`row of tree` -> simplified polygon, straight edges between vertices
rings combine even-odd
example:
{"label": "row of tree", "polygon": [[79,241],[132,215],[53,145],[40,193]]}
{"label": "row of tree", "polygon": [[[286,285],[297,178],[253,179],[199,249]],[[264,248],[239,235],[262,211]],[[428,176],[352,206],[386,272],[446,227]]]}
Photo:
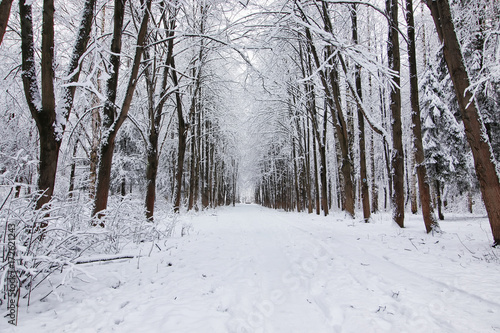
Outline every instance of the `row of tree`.
{"label": "row of tree", "polygon": [[[387,0],[384,5],[376,1],[286,0],[265,3],[231,2],[213,0],[129,1],[82,0],[69,3],[19,0],[17,10],[12,0],[1,0],[0,39],[2,50],[3,101],[6,111],[1,121],[6,134],[1,141],[4,158],[1,168],[3,179],[11,179],[19,190],[30,191],[36,179],[36,209],[47,209],[58,185],[60,193],[89,193],[95,224],[103,225],[110,191],[125,193],[141,187],[146,218],[153,219],[158,189],[176,211],[236,202],[238,178],[252,179],[256,201],[268,206],[327,213],[335,205],[353,217],[358,203],[367,222],[380,205],[393,207],[394,221],[403,228],[407,201],[415,213],[420,202],[427,232],[439,229],[433,210],[437,206],[439,218],[448,193],[472,193],[475,183],[469,176],[473,164],[496,244],[500,242],[500,189],[496,164],[500,145],[497,109],[499,101],[499,4],[493,0],[428,0],[418,4]],[[237,97],[235,79],[239,80],[255,101],[249,108]],[[232,110],[245,109],[249,134],[243,133]],[[239,137],[250,141],[246,159],[260,154],[253,164],[243,160]]]}
{"label": "row of tree", "polygon": [[[144,209],[147,218],[153,220],[158,187],[176,212],[185,204],[189,210],[235,203],[238,160],[234,135],[221,115],[228,110],[227,96],[232,83],[227,79],[228,69],[223,66],[224,54],[231,54],[229,26],[223,24],[223,3],[204,1],[112,1],[86,0],[68,4],[45,1],[41,3],[19,0],[18,21],[9,17],[12,1],[2,1],[1,32],[4,64],[1,69],[6,78],[4,99],[7,118],[3,119],[6,131],[20,129],[14,140],[2,140],[2,152],[7,158],[1,170],[5,180],[13,175],[19,190],[31,191],[33,182],[38,193],[35,209],[48,209],[58,182],[62,193],[87,192],[93,203],[94,224],[103,226],[110,192],[113,187],[123,195],[139,185],[145,199]],[[19,165],[19,154],[28,161],[39,160],[39,165],[25,164],[19,172],[15,170]],[[25,106],[29,109],[32,120],[26,120]],[[36,124],[38,135],[33,134],[32,121]],[[48,225],[44,222],[38,226],[43,229]],[[69,176],[65,167],[68,163],[70,167]],[[23,89],[18,89],[20,77]],[[80,17],[79,23],[72,17]],[[21,59],[15,57],[20,51]]]}
{"label": "row of tree", "polygon": [[[281,31],[268,39],[274,43],[266,55],[272,64],[266,67],[267,75],[275,79],[281,72],[281,79],[267,87],[269,99],[277,110],[272,117],[273,126],[280,129],[267,135],[268,145],[261,152],[260,172],[255,195],[258,202],[270,207],[314,211],[327,215],[333,203],[353,217],[358,203],[366,222],[379,205],[379,188],[384,190],[384,206],[390,197],[394,221],[404,228],[405,204],[410,201],[414,213],[420,203],[427,232],[439,231],[439,224],[433,208],[438,207],[438,217],[442,220],[443,190],[467,195],[472,208],[472,195],[476,182],[470,177],[471,169],[475,170],[484,204],[490,220],[495,244],[500,240],[500,217],[497,203],[500,198],[495,154],[498,119],[492,117],[500,101],[497,88],[499,80],[497,68],[499,41],[497,32],[500,6],[493,1],[428,1],[421,5],[406,0],[403,6],[396,1],[388,0],[384,9],[369,1],[297,1],[287,1],[280,11],[267,11]],[[414,12],[419,20],[416,27]],[[273,69],[277,62],[283,65]]]}

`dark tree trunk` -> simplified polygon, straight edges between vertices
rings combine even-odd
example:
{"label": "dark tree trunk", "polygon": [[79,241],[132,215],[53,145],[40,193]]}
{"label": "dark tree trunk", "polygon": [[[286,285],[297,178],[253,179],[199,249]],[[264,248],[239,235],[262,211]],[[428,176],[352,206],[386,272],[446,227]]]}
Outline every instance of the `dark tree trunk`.
{"label": "dark tree trunk", "polygon": [[[92,137],[91,141],[89,173],[90,171],[89,180],[89,196],[91,200],[95,199],[97,179],[97,174],[99,159],[99,150],[101,135],[100,101],[98,97],[94,95],[92,102],[91,125]],[[101,21],[101,34],[104,34],[105,26],[106,9],[106,5],[103,5],[101,13],[102,16]],[[102,94],[101,79],[102,71],[98,69],[97,76],[97,90]]]}
{"label": "dark tree trunk", "polygon": [[[75,87],[66,86],[63,90],[63,97],[64,101],[61,107],[62,112],[61,117],[63,121],[59,121],[56,112],[56,107],[54,87],[54,5],[53,0],[44,0],[43,7],[42,38],[41,81],[41,94],[38,86],[35,65],[32,15],[31,5],[27,5],[25,0],[19,0],[19,8],[21,24],[23,84],[26,98],[31,114],[37,125],[39,136],[40,154],[38,188],[42,193],[36,204],[36,209],[40,209],[50,201],[53,193],[57,168],[57,164],[62,137],[69,114],[72,106]],[[68,83],[78,82],[79,74],[77,67],[80,59],[86,49],[89,38],[93,16],[94,1],[90,0],[85,3],[84,12],[67,72],[70,78]],[[38,106],[36,101],[41,101],[42,105]],[[44,222],[41,227],[47,226]]]}
{"label": "dark tree trunk", "polygon": [[10,14],[11,8],[11,7],[13,0],[2,0],[0,4],[0,46],[2,43],[3,39],[7,26]]}
{"label": "dark tree trunk", "polygon": [[[111,168],[116,136],[116,131],[113,125],[115,121],[115,106],[118,84],[118,79],[120,64],[121,43],[123,22],[125,7],[125,3],[120,0],[114,0],[114,7],[113,36],[111,44],[111,54],[110,58],[111,70],[106,85],[106,91],[107,99],[104,104],[103,112],[104,116],[102,124],[103,128],[102,134],[103,136],[100,147],[97,177],[96,193],[94,199],[93,216],[99,213],[99,217],[103,216],[100,212],[106,209],[107,205],[110,183]],[[100,223],[102,227],[105,224]]]}
{"label": "dark tree trunk", "polygon": [[296,147],[295,138],[292,138],[292,154],[293,164],[294,184],[296,202],[296,206],[297,212],[301,212],[299,188],[298,173],[297,168],[298,170],[297,164]]}
{"label": "dark tree trunk", "polygon": [[391,86],[391,92],[390,97],[391,101],[390,105],[392,117],[392,136],[393,140],[392,163],[392,173],[394,190],[392,199],[393,207],[393,219],[400,227],[404,227],[404,201],[405,197],[404,188],[404,154],[402,140],[401,105],[400,78],[400,59],[398,27],[398,4],[397,0],[386,0],[386,10],[389,21],[388,48],[388,58],[389,66],[397,75],[393,79],[395,85]]}
{"label": "dark tree trunk", "polygon": [[[326,95],[327,105],[331,112],[342,154],[342,160],[341,171],[343,176],[344,188],[345,210],[354,218],[354,190],[352,180],[352,164],[350,160],[348,142],[348,134],[345,120],[342,112],[340,98],[340,89],[338,85],[338,78],[336,74],[336,66],[332,58],[333,51],[327,46],[326,56],[329,60],[330,68],[329,76],[323,69],[311,35],[310,29],[306,26],[305,32],[314,63],[319,72],[322,85]],[[328,13],[326,2],[322,1],[323,9],[322,13],[325,26],[325,31],[332,32],[330,19]],[[302,12],[302,17],[305,22],[309,23],[306,15]],[[325,196],[325,206],[328,207],[328,200]],[[320,156],[322,156],[321,149],[327,149],[320,145]],[[329,191],[325,188],[325,195]],[[320,176],[322,171],[324,170],[320,170]],[[326,173],[326,168],[324,171]]]}
{"label": "dark tree trunk", "polygon": [[[146,218],[151,221],[154,219],[154,210],[156,198],[156,183],[158,170],[159,160],[158,142],[163,109],[168,96],[166,92],[170,67],[168,66],[173,56],[173,48],[167,48],[167,53],[164,65],[160,90],[161,97],[157,105],[154,100],[155,90],[154,73],[150,73],[149,67],[145,70],[148,93],[149,121],[148,148],[146,154],[147,163],[146,170],[146,193],[145,202]],[[175,16],[174,12],[170,12],[171,17],[167,20],[165,13],[163,17],[164,26],[167,28],[167,38],[174,40]],[[145,51],[145,56],[150,60],[149,52]],[[168,8],[163,8],[164,14]]]}
{"label": "dark tree trunk", "polygon": [[431,201],[430,192],[430,187],[427,181],[427,174],[426,167],[424,163],[424,152],[422,140],[420,108],[419,104],[418,83],[415,38],[415,28],[413,14],[413,5],[412,0],[406,0],[406,18],[408,30],[408,52],[409,62],[410,84],[410,98],[412,113],[413,146],[414,154],[414,160],[416,165],[416,169],[418,181],[418,185],[424,223],[427,233],[438,230],[439,226],[435,218]]}
{"label": "dark tree trunk", "polygon": [[[327,100],[331,113],[333,122],[335,126],[339,145],[341,150],[342,158],[341,165],[341,169],[344,186],[343,190],[344,204],[344,208],[354,219],[355,213],[355,190],[352,178],[353,172],[353,166],[350,152],[349,137],[349,133],[344,115],[342,109],[339,81],[337,67],[333,57],[333,51],[330,46],[327,46],[326,55],[330,60],[328,61],[331,68],[327,79],[325,76],[325,81],[328,81],[331,90],[327,90]],[[333,33],[333,30],[326,1],[322,1],[322,12],[324,24],[324,28],[326,32]],[[318,68],[321,67],[315,56],[315,61]]]}
{"label": "dark tree trunk", "polygon": [[204,155],[202,160],[203,162],[203,169],[201,173],[202,177],[202,208],[204,209],[209,207],[210,202],[209,187],[210,167],[210,160],[209,162],[210,154],[210,146],[208,142],[208,136],[211,130],[210,120],[205,120],[205,125],[204,127],[205,131],[205,135],[203,135],[204,141],[203,139],[204,145],[203,149]]}
{"label": "dark tree trunk", "polygon": [[436,198],[437,202],[438,214],[439,220],[444,220],[444,216],[442,212],[442,207],[441,188],[441,183],[439,180],[435,180]]}
{"label": "dark tree trunk", "polygon": [[325,216],[329,215],[328,196],[327,168],[326,151],[326,135],[327,123],[328,119],[327,118],[327,112],[326,107],[324,111],[323,122],[323,127],[322,140],[318,144],[321,166],[320,164],[320,169],[321,193],[321,205]]}
{"label": "dark tree trunk", "polygon": [[178,126],[178,145],[177,168],[175,176],[174,210],[174,212],[178,213],[180,209],[182,194],[182,184],[184,168],[184,162],[185,154],[187,146],[187,127],[184,119],[181,94],[179,90],[178,83],[177,73],[175,69],[175,64],[173,56],[169,65],[173,68],[171,73],[174,86],[177,87],[175,93],[176,106]]}
{"label": "dark tree trunk", "polygon": [[500,184],[496,169],[495,160],[486,132],[482,119],[471,92],[468,88],[470,87],[470,82],[458,39],[455,30],[448,1],[444,0],[437,0],[433,1],[427,0],[427,4],[431,11],[439,38],[443,44],[443,53],[455,90],[467,138],[473,155],[476,173],[479,182],[484,203],[489,219],[495,246],[500,244]]}
{"label": "dark tree trunk", "polygon": [[[358,119],[359,141],[360,167],[361,196],[363,211],[363,217],[365,222],[369,221],[371,212],[370,210],[369,187],[366,162],[365,138],[364,115],[358,104]],[[358,44],[357,19],[357,7],[354,3],[351,10],[352,28],[352,37],[355,44]],[[355,78],[356,90],[358,97],[362,99],[361,70],[360,66],[356,64],[355,69]]]}
{"label": "dark tree trunk", "polygon": [[74,193],[75,184],[76,168],[76,160],[78,148],[78,144],[79,142],[78,140],[74,143],[72,155],[72,160],[70,170],[69,188],[68,191],[69,197],[72,198]]}
{"label": "dark tree trunk", "polygon": [[375,159],[374,138],[374,132],[372,132],[370,144],[371,169],[372,191],[372,203],[371,205],[372,213],[374,213],[378,212],[379,208],[378,203],[378,188],[376,172],[375,163]]}
{"label": "dark tree trunk", "polygon": [[158,125],[155,118],[152,128],[150,128],[150,132],[148,137],[149,145],[147,153],[146,181],[147,182],[145,203],[146,215],[147,220],[153,220],[154,214],[154,210],[156,195],[156,184],[158,165],[158,135],[159,123]]}
{"label": "dark tree trunk", "polygon": [[99,158],[100,128],[101,122],[99,110],[97,107],[97,101],[94,100],[94,103],[91,117],[92,139],[90,153],[90,165],[89,186],[89,190],[90,198],[93,199],[95,198],[96,187],[97,177],[97,169]]}
{"label": "dark tree trunk", "polygon": [[[125,13],[125,1],[121,0],[115,0],[113,37],[111,47],[110,63],[112,68],[107,84],[107,99],[104,104],[103,137],[101,141],[100,158],[98,171],[96,192],[92,216],[103,217],[102,211],[107,208],[112,162],[116,136],[121,126],[127,117],[130,107],[134,91],[137,83],[137,79],[148,23],[151,4],[151,0],[147,1],[137,38],[135,55],[125,97],[120,112],[117,117],[115,116],[116,110],[116,100],[120,62],[121,43],[124,13]],[[98,223],[103,227],[103,222]]]}
{"label": "dark tree trunk", "polygon": [[309,120],[307,117],[305,128],[305,133],[304,137],[306,150],[305,153],[305,163],[304,180],[307,185],[306,194],[307,192],[307,201],[308,213],[312,215],[313,209],[312,189],[311,170],[311,151],[310,142],[311,140],[310,135]]}
{"label": "dark tree trunk", "polygon": [[316,146],[317,138],[315,135],[312,139],[313,141],[313,145],[314,171],[315,191],[315,198],[316,214],[320,216],[320,192],[318,172],[317,147],[316,149]]}

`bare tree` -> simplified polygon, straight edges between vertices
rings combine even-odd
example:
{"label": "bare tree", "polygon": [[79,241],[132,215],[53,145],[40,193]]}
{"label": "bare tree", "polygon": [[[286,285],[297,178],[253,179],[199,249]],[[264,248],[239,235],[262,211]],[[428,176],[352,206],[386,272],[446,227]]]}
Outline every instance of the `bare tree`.
{"label": "bare tree", "polygon": [[[105,102],[103,111],[104,115],[103,120],[103,136],[101,141],[96,192],[92,216],[102,217],[102,211],[107,208],[108,197],[110,184],[110,178],[115,140],[119,129],[127,117],[131,104],[134,91],[137,84],[137,79],[146,36],[147,28],[151,7],[151,0],[147,0],[143,6],[144,12],[138,33],[134,58],[125,96],[119,113],[117,112],[116,99],[117,94],[120,59],[123,22],[125,11],[125,0],[115,0],[114,7],[114,27],[111,48],[110,64],[113,66],[107,82],[107,98]],[[104,226],[102,220],[99,225]]]}
{"label": "bare tree", "polygon": [[392,115],[392,136],[393,140],[392,159],[392,174],[394,190],[392,199],[393,205],[393,219],[400,227],[404,227],[404,154],[402,140],[401,105],[400,71],[400,59],[398,21],[398,4],[397,0],[386,0],[386,13],[388,18],[389,24],[388,45],[387,50],[389,66],[396,74],[391,85],[390,102],[390,107]]}
{"label": "bare tree", "polygon": [[[370,209],[369,186],[367,172],[366,158],[365,137],[364,115],[359,105],[358,106],[358,120],[360,167],[361,196],[363,212],[363,217],[366,223],[369,221],[371,212]],[[358,40],[357,5],[352,3],[351,8],[352,32],[352,37],[355,44],[359,44]],[[357,94],[360,99],[362,95],[361,76],[361,68],[357,63],[355,66],[355,81]]]}
{"label": "bare tree", "polygon": [[[171,93],[167,88],[170,69],[169,64],[173,55],[173,48],[167,47],[165,58],[154,61],[150,57],[150,51],[145,51],[145,59],[148,63],[145,69],[147,93],[148,93],[148,146],[146,152],[147,165],[146,170],[146,195],[145,199],[146,217],[151,220],[153,219],[156,196],[156,180],[158,171],[159,157],[159,150],[158,143],[159,141],[160,127],[164,106]],[[167,40],[173,43],[176,11],[169,6],[165,6],[162,2],[161,9],[161,14],[162,20],[159,20],[158,24],[162,23],[166,32],[166,36],[159,36],[158,30],[154,35],[156,39],[163,37]],[[162,67],[161,82],[159,89],[159,100],[155,100],[155,92],[157,75],[156,71],[161,70]],[[158,61],[162,62],[161,66],[153,67]],[[157,42],[157,40],[151,40],[151,42]],[[166,45],[171,45],[168,41]]]}
{"label": "bare tree", "polygon": [[54,188],[59,152],[65,127],[71,111],[76,87],[74,83],[78,81],[80,73],[79,67],[80,59],[86,50],[89,39],[94,13],[95,0],[87,0],[84,6],[83,15],[77,35],[76,40],[66,73],[67,79],[62,90],[62,104],[57,108],[61,111],[56,111],[54,72],[54,0],[45,0],[43,5],[41,75],[41,93],[38,84],[35,61],[35,49],[33,36],[32,5],[23,0],[19,0],[19,9],[21,24],[23,84],[27,103],[33,118],[37,126],[39,135],[39,168],[38,189],[42,194],[37,201],[35,208],[39,209],[49,202],[52,196]]}

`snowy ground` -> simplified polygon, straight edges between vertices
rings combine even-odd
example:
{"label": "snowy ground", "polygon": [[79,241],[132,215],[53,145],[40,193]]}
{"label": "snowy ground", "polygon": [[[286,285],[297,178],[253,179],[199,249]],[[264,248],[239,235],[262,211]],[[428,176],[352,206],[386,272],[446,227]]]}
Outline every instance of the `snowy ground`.
{"label": "snowy ground", "polygon": [[[303,214],[277,212],[254,205],[240,205],[198,215],[184,216],[177,229],[190,230],[188,236],[171,238],[154,245],[145,244],[134,252],[143,256],[135,259],[81,265],[96,281],[80,273],[75,276],[70,285],[59,288],[45,300],[20,309],[18,327],[12,327],[5,319],[0,321],[0,332],[317,332],[500,332],[500,249],[492,249],[489,225],[486,218],[468,216],[451,218],[441,223],[444,233],[436,236],[425,235],[421,217],[410,216],[404,230],[393,226],[389,215],[377,215],[370,224],[349,220],[340,215],[325,217]],[[41,297],[48,290],[38,290],[35,296]]]}

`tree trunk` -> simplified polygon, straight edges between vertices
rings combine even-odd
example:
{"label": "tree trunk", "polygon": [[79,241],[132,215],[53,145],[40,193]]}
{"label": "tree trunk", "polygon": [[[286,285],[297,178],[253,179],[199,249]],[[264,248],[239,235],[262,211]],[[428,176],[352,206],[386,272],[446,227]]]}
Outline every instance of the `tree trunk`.
{"label": "tree trunk", "polygon": [[328,198],[327,171],[326,148],[326,139],[327,117],[327,112],[326,107],[324,111],[323,122],[324,126],[322,136],[322,141],[318,142],[320,158],[320,170],[321,192],[321,204],[325,217],[329,214]]}
{"label": "tree trunk", "polygon": [[[354,218],[355,214],[355,190],[352,178],[353,174],[353,168],[349,142],[349,132],[342,108],[340,93],[339,79],[336,64],[333,57],[333,50],[327,45],[326,56],[329,60],[330,69],[328,79],[325,77],[325,84],[327,80],[331,89],[326,90],[327,100],[335,127],[342,156],[341,167],[342,177],[343,175],[344,190],[343,194],[344,200],[344,208],[349,215]],[[333,34],[333,30],[326,1],[322,1],[322,11],[325,31]],[[320,65],[315,56],[316,66],[320,69]]]}
{"label": "tree trunk", "polygon": [[174,210],[174,212],[178,213],[180,209],[181,200],[182,196],[182,184],[184,168],[184,160],[187,144],[187,127],[184,119],[181,95],[179,89],[178,82],[177,73],[175,69],[175,62],[173,56],[169,65],[173,68],[171,74],[173,83],[176,88],[175,96],[176,104],[178,127],[178,149],[177,168],[175,176]]}
{"label": "tree trunk", "polygon": [[468,210],[471,215],[473,212],[473,202],[474,204],[473,198],[473,194],[472,189],[469,189],[467,194],[468,202]]}
{"label": "tree trunk", "polygon": [[[125,10],[125,1],[119,0],[115,0],[114,19],[114,28],[111,49],[110,63],[112,68],[107,84],[107,99],[104,105],[103,134],[103,138],[101,142],[100,157],[96,193],[92,215],[100,218],[103,216],[102,211],[107,208],[112,162],[116,136],[121,126],[127,117],[136,85],[148,23],[151,4],[151,0],[147,1],[145,6],[144,13],[137,37],[137,45],[131,72],[124,100],[120,112],[117,117],[115,116],[116,110],[116,100],[120,62],[121,43],[123,22]],[[104,226],[102,220],[99,225]]]}
{"label": "tree trunk", "polygon": [[208,183],[210,174],[209,167],[209,162],[210,150],[208,140],[208,136],[211,130],[210,121],[205,119],[205,135],[203,135],[204,149],[203,148],[204,155],[202,160],[203,162],[203,169],[201,173],[202,177],[202,208],[204,209],[208,207],[210,203],[209,189],[209,185]]}
{"label": "tree trunk", "polygon": [[[156,183],[158,170],[159,160],[158,142],[162,116],[163,108],[169,94],[166,94],[169,73],[170,67],[168,66],[173,56],[173,48],[167,48],[167,52],[162,75],[162,81],[160,87],[160,91],[161,97],[157,104],[155,104],[155,83],[153,78],[156,73],[151,73],[149,67],[145,68],[146,81],[148,93],[149,123],[148,146],[146,154],[147,163],[146,170],[146,193],[145,202],[146,218],[151,221],[154,219],[154,210],[156,198]],[[175,15],[170,13],[172,16],[167,20],[166,14],[163,18],[164,26],[168,29],[167,33],[167,37],[172,40],[174,39]],[[150,59],[149,53],[146,49],[144,53],[146,58]],[[153,71],[157,70],[155,67]]]}
{"label": "tree trunk", "polygon": [[405,197],[404,188],[404,154],[402,140],[401,105],[400,78],[400,58],[398,28],[398,4],[397,0],[386,0],[386,10],[389,21],[388,50],[387,48],[389,67],[397,74],[393,78],[394,83],[391,87],[391,93],[390,95],[391,101],[390,105],[392,117],[392,136],[393,140],[392,163],[392,173],[394,190],[392,199],[393,207],[393,219],[402,229],[404,226],[404,201]]}
{"label": "tree trunk", "polygon": [[436,195],[437,202],[438,214],[439,220],[444,220],[444,216],[442,212],[442,206],[441,189],[441,185],[440,181],[436,179],[435,183]]}
{"label": "tree trunk", "polygon": [[70,170],[69,188],[68,191],[69,198],[72,198],[74,194],[75,181],[76,171],[76,160],[78,148],[78,144],[79,142],[77,139],[75,143],[74,143],[72,155],[72,160]]}
{"label": "tree trunk", "polygon": [[[422,140],[420,108],[419,101],[417,67],[415,37],[415,28],[413,14],[413,5],[412,0],[406,0],[406,18],[408,30],[408,52],[409,62],[410,84],[410,98],[412,114],[413,148],[414,152],[413,159],[416,164],[416,170],[418,181],[418,185],[424,223],[427,233],[439,230],[439,226],[434,215],[433,207],[431,203],[430,191],[430,187],[427,181],[427,174],[426,167],[424,163],[424,152]],[[411,173],[413,180],[413,169]]]}
{"label": "tree trunk", "polygon": [[[92,102],[91,123],[91,129],[92,133],[90,153],[89,180],[89,196],[91,200],[95,199],[96,188],[97,182],[97,171],[99,160],[99,148],[101,137],[101,129],[100,106],[99,108],[100,101],[97,96],[93,96]],[[105,26],[106,9],[106,5],[103,5],[102,9],[101,28],[101,34],[104,34]],[[97,73],[97,90],[102,93],[101,83],[101,79],[102,71],[99,69]]]}
{"label": "tree trunk", "polygon": [[[118,86],[118,79],[120,64],[121,43],[123,22],[125,9],[125,3],[120,0],[114,0],[114,23],[113,36],[111,44],[111,50],[110,63],[112,68],[107,81],[106,93],[107,99],[104,104],[103,112],[104,116],[102,124],[103,128],[102,132],[103,136],[100,147],[97,177],[96,193],[94,199],[93,216],[99,213],[98,218],[104,216],[101,212],[107,208],[107,204],[109,191],[111,170],[113,154],[115,143],[116,131],[113,126],[115,119],[115,105]],[[101,221],[100,225],[105,226]]]}
{"label": "tree trunk", "polygon": [[[305,30],[306,36],[309,46],[309,50],[313,57],[314,63],[319,72],[321,81],[324,89],[328,107],[331,112],[342,153],[342,163],[341,170],[343,177],[344,187],[345,209],[354,218],[354,190],[352,180],[352,167],[349,155],[348,138],[346,123],[342,111],[340,99],[340,89],[338,85],[338,78],[336,74],[336,66],[333,61],[332,57],[333,53],[331,49],[327,47],[326,57],[329,61],[330,67],[330,71],[329,76],[325,73],[311,35],[310,29],[306,26]],[[330,19],[328,13],[326,2],[322,1],[323,10],[322,13],[325,26],[325,31],[332,32]],[[302,11],[302,17],[305,22],[309,24],[307,17]],[[320,145],[320,156],[322,156],[321,149],[327,149]],[[328,201],[326,197],[325,207],[328,207]],[[325,173],[326,178],[326,170],[319,170]],[[327,194],[327,188],[324,193]]]}
{"label": "tree trunk", "polygon": [[95,197],[97,178],[97,169],[99,158],[99,144],[101,136],[100,128],[101,122],[99,110],[97,106],[98,104],[95,97],[94,101],[91,116],[92,139],[90,153],[90,161],[89,172],[90,170],[89,179],[89,194],[91,199],[94,199]]}
{"label": "tree trunk", "polygon": [[298,174],[297,160],[296,151],[296,147],[295,138],[292,138],[292,153],[293,165],[294,181],[294,185],[296,201],[296,206],[297,212],[301,212],[300,201],[299,187]]}
{"label": "tree trunk", "polygon": [[304,133],[305,149],[306,147],[305,156],[305,161],[304,180],[306,183],[306,189],[307,201],[308,213],[312,215],[313,209],[312,191],[311,168],[311,150],[310,143],[311,139],[310,137],[309,118],[306,117],[306,122],[304,130],[305,134]]}
{"label": "tree trunk", "polygon": [[2,43],[3,39],[7,26],[10,14],[11,8],[11,7],[13,0],[2,0],[0,4],[0,46]]}
{"label": "tree trunk", "polygon": [[[417,176],[415,170],[415,159],[414,154],[410,154],[409,159],[410,159],[410,163],[409,170],[407,170],[407,174],[408,172],[410,176],[410,185],[409,183],[410,191],[410,200],[411,210],[412,214],[417,214],[418,210],[417,189]],[[413,140],[415,140],[414,137]]]}
{"label": "tree trunk", "polygon": [[313,141],[313,145],[314,171],[315,191],[316,215],[320,215],[320,189],[319,185],[318,168],[317,150],[316,146],[317,138],[315,135],[312,139]]}
{"label": "tree trunk", "polygon": [[494,156],[490,145],[482,119],[471,92],[468,88],[470,87],[470,82],[467,71],[465,67],[465,63],[453,24],[449,3],[445,0],[427,0],[427,4],[431,11],[439,38],[443,44],[443,53],[455,90],[467,138],[471,148],[474,160],[476,174],[479,182],[484,203],[489,219],[495,247],[500,244],[500,184],[496,168]]}
{"label": "tree trunk", "polygon": [[[37,125],[40,139],[39,144],[39,167],[38,190],[42,192],[36,204],[36,209],[40,209],[51,200],[54,188],[60,146],[66,123],[72,106],[75,87],[70,85],[63,88],[63,103],[59,117],[56,113],[56,107],[54,87],[54,5],[53,0],[44,0],[43,7],[41,77],[41,94],[38,86],[35,62],[31,3],[27,5],[25,0],[19,0],[19,9],[21,24],[23,84],[26,98],[31,114]],[[94,0],[87,0],[84,7],[84,12],[67,72],[70,78],[67,83],[73,83],[78,81],[80,71],[76,69],[80,59],[85,51],[89,38],[93,16]],[[40,227],[45,227],[47,223],[43,223]]]}
{"label": "tree trunk", "polygon": [[[360,166],[360,181],[363,216],[365,222],[369,221],[371,212],[370,209],[369,188],[366,162],[365,141],[365,137],[364,116],[358,104],[358,120],[359,142]],[[358,44],[357,13],[357,8],[356,4],[353,4],[351,9],[352,31],[352,37],[355,44]],[[360,99],[362,98],[361,73],[361,67],[356,63],[355,70],[355,76],[356,92]]]}

